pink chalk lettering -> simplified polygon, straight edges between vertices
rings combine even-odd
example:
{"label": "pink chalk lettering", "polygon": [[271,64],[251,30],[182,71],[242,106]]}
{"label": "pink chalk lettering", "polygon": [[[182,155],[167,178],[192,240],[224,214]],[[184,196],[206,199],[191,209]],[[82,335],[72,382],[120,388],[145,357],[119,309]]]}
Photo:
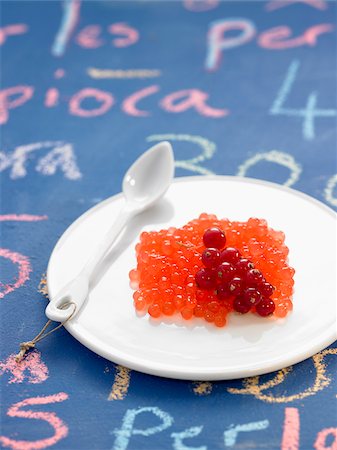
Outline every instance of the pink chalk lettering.
{"label": "pink chalk lettering", "polygon": [[[316,440],[314,444],[314,449],[317,450],[337,450],[337,428],[328,428],[320,431],[317,436]],[[329,436],[333,437],[333,442],[329,444],[331,445],[326,446],[326,441],[328,437]]]}
{"label": "pink chalk lettering", "polygon": [[143,110],[138,109],[136,105],[141,100],[159,91],[159,86],[153,85],[146,88],[140,90],[131,95],[124,100],[122,104],[122,110],[126,113],[130,115],[139,117],[143,116],[149,116],[150,112]]}
{"label": "pink chalk lettering", "polygon": [[265,6],[266,10],[271,11],[282,8],[288,6],[289,6],[295,3],[300,3],[307,4],[307,5],[320,10],[325,10],[328,6],[326,1],[324,0],[272,0],[268,2],[267,2]]}
{"label": "pink chalk lettering", "polygon": [[[206,60],[206,69],[212,71],[216,70],[219,67],[223,50],[233,48],[245,44],[253,38],[256,32],[254,24],[249,20],[239,18],[241,19],[225,19],[216,21],[211,23],[207,38],[208,42],[208,48]],[[239,35],[232,37],[226,37],[225,34],[234,30],[242,31]]]}
{"label": "pink chalk lettering", "polygon": [[26,378],[28,383],[33,384],[41,383],[45,381],[48,377],[48,368],[45,364],[41,359],[41,355],[36,349],[27,354],[26,357],[19,362],[16,361],[16,354],[12,354],[4,361],[0,361],[0,376],[7,372],[10,376],[8,383],[22,383]]}
{"label": "pink chalk lettering", "polygon": [[316,45],[318,36],[322,34],[331,32],[334,30],[334,26],[331,24],[320,24],[311,27],[305,31],[303,35],[291,39],[287,39],[292,35],[292,30],[287,26],[281,26],[270,29],[260,34],[258,38],[258,43],[261,47],[269,49],[274,49],[281,50],[305,45],[312,46]]}
{"label": "pink chalk lettering", "polygon": [[0,298],[5,297],[8,293],[12,292],[20,287],[29,279],[29,275],[32,270],[28,257],[23,255],[19,253],[13,252],[7,249],[0,248],[0,256],[10,260],[18,266],[18,275],[17,280],[10,284],[4,285],[1,282],[0,285],[4,289],[0,293]]}
{"label": "pink chalk lettering", "polygon": [[193,108],[201,115],[208,117],[219,118],[228,115],[228,110],[224,109],[217,109],[205,104],[209,97],[207,93],[197,89],[187,89],[172,93],[163,98],[160,104],[164,110],[173,113],[180,113],[192,108]]}
{"label": "pink chalk lettering", "polygon": [[58,105],[59,95],[59,90],[56,88],[49,88],[46,93],[45,98],[44,105],[47,107],[54,107]]}
{"label": "pink chalk lettering", "polygon": [[15,24],[11,25],[8,25],[4,27],[0,28],[0,46],[4,44],[5,43],[8,36],[11,36],[23,34],[27,32],[28,30],[28,26],[24,24]]}
{"label": "pink chalk lettering", "polygon": [[190,11],[196,12],[200,12],[207,11],[213,9],[217,7],[219,3],[219,0],[184,0],[183,2],[184,8]]}
{"label": "pink chalk lettering", "polygon": [[53,403],[62,402],[68,398],[68,394],[61,392],[53,395],[28,398],[20,402],[14,404],[8,409],[7,414],[10,417],[29,419],[42,420],[48,423],[53,428],[54,433],[51,437],[39,440],[32,441],[24,440],[17,440],[4,436],[0,436],[0,442],[2,446],[11,448],[13,450],[40,450],[54,445],[68,435],[68,426],[53,412],[46,412],[21,409],[27,406],[42,405],[47,405]]}
{"label": "pink chalk lettering", "polygon": [[281,446],[281,450],[299,450],[299,442],[300,424],[300,420],[299,413],[297,408],[285,408],[285,416],[283,428],[283,433]]}
{"label": "pink chalk lettering", "polygon": [[[31,86],[20,85],[22,86],[16,86],[9,88],[0,90],[0,124],[4,124],[7,123],[9,116],[9,110],[17,107],[22,105],[32,98],[35,89]],[[11,100],[11,97],[15,98]]]}
{"label": "pink chalk lettering", "polygon": [[139,39],[139,34],[136,29],[131,27],[125,23],[117,23],[109,26],[108,31],[112,34],[116,34],[124,36],[113,39],[113,45],[120,48],[123,47],[127,47],[132,45],[136,43]]}
{"label": "pink chalk lettering", "polygon": [[49,219],[47,215],[38,216],[40,215],[19,214],[6,214],[4,215],[0,215],[0,222],[3,221],[14,221],[31,222],[45,220]]}
{"label": "pink chalk lettering", "polygon": [[104,44],[104,40],[100,39],[101,31],[101,26],[97,25],[90,25],[88,26],[87,26],[78,33],[75,40],[76,40],[77,44],[84,48],[93,49],[100,47]]}
{"label": "pink chalk lettering", "polygon": [[[114,103],[114,97],[108,92],[92,88],[86,88],[79,91],[79,92],[72,96],[69,102],[69,112],[73,115],[87,118],[92,117],[99,116],[104,114],[111,108]],[[102,104],[96,108],[90,109],[85,109],[81,107],[81,103],[87,98],[94,98],[98,102]]]}

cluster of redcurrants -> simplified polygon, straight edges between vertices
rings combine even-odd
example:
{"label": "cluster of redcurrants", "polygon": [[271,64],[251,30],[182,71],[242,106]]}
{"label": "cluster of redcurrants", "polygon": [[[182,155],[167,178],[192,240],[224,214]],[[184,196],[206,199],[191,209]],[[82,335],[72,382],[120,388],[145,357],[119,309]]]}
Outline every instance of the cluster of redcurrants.
{"label": "cluster of redcurrants", "polygon": [[266,281],[261,271],[255,268],[253,263],[248,259],[243,257],[237,249],[233,247],[229,247],[225,248],[226,240],[225,232],[215,226],[206,230],[203,236],[203,241],[206,248],[202,254],[202,260],[204,267],[198,270],[195,276],[196,285],[201,289],[209,291],[215,291],[219,301],[225,302],[231,302],[234,310],[240,313],[245,314],[252,310],[261,316],[265,317],[272,314],[276,308],[274,302],[270,297],[274,291],[274,287]]}

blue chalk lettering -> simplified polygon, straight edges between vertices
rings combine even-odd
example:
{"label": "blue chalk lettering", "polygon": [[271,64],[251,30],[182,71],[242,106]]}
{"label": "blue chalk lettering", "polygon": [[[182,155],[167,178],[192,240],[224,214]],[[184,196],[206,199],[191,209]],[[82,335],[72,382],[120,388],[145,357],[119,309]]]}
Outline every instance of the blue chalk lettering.
{"label": "blue chalk lettering", "polygon": [[271,115],[283,115],[293,117],[303,118],[302,134],[305,140],[311,140],[315,138],[315,117],[336,117],[336,109],[316,109],[317,101],[318,96],[316,92],[311,92],[308,97],[307,103],[305,109],[299,109],[285,108],[283,107],[290,93],[296,78],[301,63],[297,60],[294,60],[290,65],[282,85],[269,111]]}
{"label": "blue chalk lettering", "polygon": [[199,426],[197,427],[192,427],[182,432],[178,433],[172,433],[171,436],[174,440],[173,445],[173,449],[176,450],[207,450],[207,446],[193,447],[187,446],[183,443],[183,439],[192,438],[198,435],[199,435],[203,428],[203,426]]}
{"label": "blue chalk lettering", "polygon": [[[129,409],[125,414],[123,419],[121,428],[113,431],[113,433],[116,437],[112,450],[126,450],[128,446],[130,439],[133,435],[139,435],[147,437],[160,432],[170,427],[173,423],[173,418],[167,413],[163,411],[157,407],[144,407],[136,409]],[[135,420],[138,415],[146,412],[151,413],[161,419],[162,423],[159,425],[142,430],[143,429],[135,429],[134,424]]]}
{"label": "blue chalk lettering", "polygon": [[241,432],[259,431],[268,428],[269,424],[269,420],[262,420],[264,421],[253,422],[236,426],[232,425],[231,426],[228,430],[224,432],[224,443],[226,447],[231,447],[235,445],[238,434]]}

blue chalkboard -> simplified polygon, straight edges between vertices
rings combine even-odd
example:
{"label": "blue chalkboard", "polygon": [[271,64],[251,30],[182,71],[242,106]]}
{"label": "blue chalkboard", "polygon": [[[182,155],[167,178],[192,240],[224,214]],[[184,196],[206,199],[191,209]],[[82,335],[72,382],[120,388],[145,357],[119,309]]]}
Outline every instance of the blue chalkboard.
{"label": "blue chalkboard", "polygon": [[302,363],[270,375],[231,382],[202,383],[167,380],[144,375],[113,364],[93,354],[62,329],[45,340],[18,366],[14,359],[19,343],[32,338],[45,323],[46,287],[44,275],[51,250],[66,227],[90,206],[119,191],[123,174],[135,158],[156,141],[167,138],[174,145],[178,176],[209,174],[247,175],[291,186],[320,200],[336,209],[336,3],[323,0],[218,1],[214,0],[156,1],[94,1],[36,2],[2,1],[0,38],[2,69],[0,100],[1,146],[0,160],[1,182],[1,345],[1,445],[5,448],[29,450],[45,448],[98,450],[189,449],[207,450],[233,448],[280,449],[284,450],[337,448],[336,400],[336,349],[334,345]]}

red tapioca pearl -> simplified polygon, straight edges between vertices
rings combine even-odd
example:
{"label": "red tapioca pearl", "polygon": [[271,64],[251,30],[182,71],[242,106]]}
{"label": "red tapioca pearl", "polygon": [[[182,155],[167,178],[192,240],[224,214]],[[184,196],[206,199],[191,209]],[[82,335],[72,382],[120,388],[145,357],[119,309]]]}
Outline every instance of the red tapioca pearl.
{"label": "red tapioca pearl", "polygon": [[161,246],[161,250],[164,255],[167,256],[171,256],[173,254],[174,250],[172,247],[171,242],[168,240],[164,240]]}
{"label": "red tapioca pearl", "polygon": [[141,294],[141,290],[138,290],[134,292],[133,295],[133,299],[136,300],[138,299]]}
{"label": "red tapioca pearl", "polygon": [[164,314],[169,316],[173,315],[175,310],[175,306],[173,301],[165,301],[162,306],[161,308],[163,313]]}
{"label": "red tapioca pearl", "polygon": [[191,274],[188,274],[186,278],[185,279],[185,284],[187,285],[191,283],[195,283],[195,276]]}
{"label": "red tapioca pearl", "polygon": [[172,287],[176,295],[177,294],[183,295],[185,291],[184,290],[183,286],[179,285],[173,285],[173,287]]}
{"label": "red tapioca pearl", "polygon": [[191,295],[195,296],[196,287],[195,283],[189,283],[188,285],[187,283],[185,290],[186,288],[186,293],[189,295]]}
{"label": "red tapioca pearl", "polygon": [[185,320],[188,320],[192,318],[193,314],[193,309],[192,309],[185,307],[180,311],[180,312],[182,316]]}
{"label": "red tapioca pearl", "polygon": [[220,306],[219,302],[215,301],[212,301],[207,304],[207,310],[211,311],[211,312],[215,313],[219,312],[220,308]]}
{"label": "red tapioca pearl", "polygon": [[185,304],[187,308],[191,308],[192,309],[196,306],[197,302],[196,298],[194,296],[188,295],[187,295]]}
{"label": "red tapioca pearl", "polygon": [[283,295],[288,297],[292,295],[293,291],[293,287],[287,284],[281,283],[280,286],[280,291]]}
{"label": "red tapioca pearl", "polygon": [[204,315],[204,308],[205,310],[204,306],[203,306],[199,304],[197,304],[194,308],[193,313],[195,317],[203,317]]}
{"label": "red tapioca pearl", "polygon": [[173,272],[171,275],[171,280],[172,284],[174,284],[179,285],[180,283],[181,276],[180,272]]}
{"label": "red tapioca pearl", "polygon": [[214,318],[214,324],[218,327],[224,327],[226,324],[226,317],[225,317],[222,315],[220,315],[216,314]]}
{"label": "red tapioca pearl", "polygon": [[143,311],[146,307],[147,304],[146,303],[145,299],[141,296],[137,298],[139,299],[134,300],[134,304],[137,311]]}
{"label": "red tapioca pearl", "polygon": [[272,229],[269,229],[269,234],[276,242],[283,243],[285,239],[285,234],[281,231],[276,231]]}
{"label": "red tapioca pearl", "polygon": [[247,245],[250,252],[252,256],[259,256],[263,254],[263,252],[264,246],[258,241],[254,238],[250,238],[252,239],[249,239]]}
{"label": "red tapioca pearl", "polygon": [[179,294],[174,297],[173,302],[175,306],[176,309],[180,311],[185,305],[185,300],[183,296]]}
{"label": "red tapioca pearl", "polygon": [[160,304],[156,303],[154,303],[150,305],[148,309],[148,312],[152,317],[157,318],[161,315],[161,309]]}
{"label": "red tapioca pearl", "polygon": [[212,323],[210,322],[214,322],[215,315],[212,311],[206,310],[204,313],[204,317],[206,321]]}
{"label": "red tapioca pearl", "polygon": [[275,309],[275,303],[270,299],[264,299],[261,301],[255,306],[257,314],[263,317],[268,317],[266,316],[272,315]]}
{"label": "red tapioca pearl", "polygon": [[139,272],[136,270],[134,269],[129,272],[129,277],[130,281],[135,282],[139,282],[140,277],[139,276]]}
{"label": "red tapioca pearl", "polygon": [[208,291],[207,291],[200,289],[197,288],[196,291],[196,298],[198,303],[203,302],[205,302],[208,298]]}
{"label": "red tapioca pearl", "polygon": [[171,284],[170,280],[166,276],[162,276],[160,280],[158,281],[158,285],[159,289],[164,289],[162,290],[169,288]]}

